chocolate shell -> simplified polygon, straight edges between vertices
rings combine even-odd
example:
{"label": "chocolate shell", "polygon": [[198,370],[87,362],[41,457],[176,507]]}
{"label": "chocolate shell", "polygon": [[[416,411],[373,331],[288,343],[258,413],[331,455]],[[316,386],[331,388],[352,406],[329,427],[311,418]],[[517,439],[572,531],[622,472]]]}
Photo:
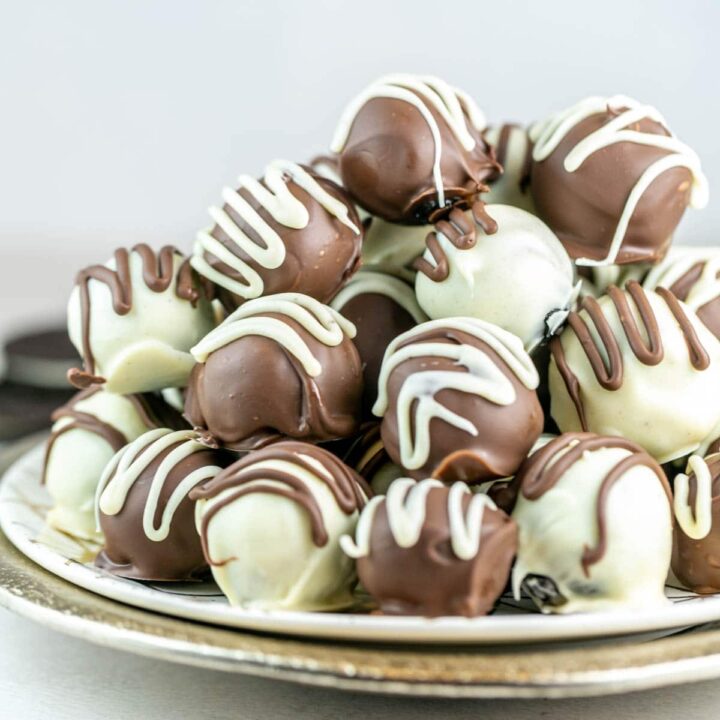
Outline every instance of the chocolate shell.
{"label": "chocolate shell", "polygon": [[343,537],[342,546],[349,555],[356,558],[359,578],[362,585],[378,603],[383,613],[393,615],[419,615],[430,617],[458,615],[472,617],[489,613],[506,586],[517,545],[517,528],[514,522],[484,494],[472,494],[462,482],[447,488],[437,481],[425,480],[418,483],[402,478],[390,485],[387,496],[374,498],[364,510],[358,523],[355,541]]}
{"label": "chocolate shell", "polygon": [[496,326],[474,318],[448,318],[422,324],[393,341],[386,352],[379,381],[379,396],[373,412],[383,418],[381,432],[385,449],[393,461],[403,467],[408,475],[416,479],[435,477],[447,481],[462,480],[474,484],[514,474],[543,429],[543,414],[537,396],[538,374],[520,339]]}
{"label": "chocolate shell", "polygon": [[125,447],[111,460],[99,484],[96,505],[99,523],[105,538],[105,546],[94,561],[97,566],[113,574],[128,578],[151,581],[184,581],[197,579],[208,573],[194,519],[194,504],[187,495],[194,486],[215,476],[230,459],[225,454],[208,448],[199,442],[196,434],[189,430],[179,431],[158,429],[149,431]]}
{"label": "chocolate shell", "polygon": [[624,96],[592,97],[531,127],[530,137],[534,144],[530,186],[537,213],[553,230],[579,265],[603,265],[658,261],[665,255],[675,230],[687,206],[702,207],[707,203],[707,184],[696,153],[671,134],[657,110]]}
{"label": "chocolate shell", "polygon": [[341,187],[312,169],[285,160],[276,160],[268,165],[263,179],[259,181],[245,175],[239,177],[239,189],[224,188],[223,194],[224,206],[209,209],[215,224],[199,233],[192,260],[193,268],[220,287],[220,298],[229,310],[252,298],[284,292],[300,292],[324,302],[328,301],[359,267],[363,226],[352,202]]}
{"label": "chocolate shell", "polygon": [[339,167],[344,186],[358,203],[369,212],[388,221],[412,224],[426,224],[435,215],[456,204],[471,205],[479,193],[486,189],[484,180],[498,168],[493,151],[482,135],[485,124],[484,116],[468,95],[437,78],[399,74],[382,77],[365,89],[349,104],[340,120],[331,148],[339,157]]}
{"label": "chocolate shell", "polygon": [[249,300],[192,349],[198,363],[192,372],[186,396],[185,415],[209,444],[244,451],[254,449],[284,436],[314,442],[322,442],[350,436],[358,430],[363,383],[361,362],[351,338],[355,335],[355,327],[337,312],[309,297],[294,292]]}

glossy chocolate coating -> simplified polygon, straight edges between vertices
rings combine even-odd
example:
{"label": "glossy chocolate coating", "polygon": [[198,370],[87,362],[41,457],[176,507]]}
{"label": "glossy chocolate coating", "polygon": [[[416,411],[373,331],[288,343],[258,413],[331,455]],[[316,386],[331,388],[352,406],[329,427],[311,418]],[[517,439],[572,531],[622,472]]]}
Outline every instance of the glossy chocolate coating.
{"label": "glossy chocolate coating", "polygon": [[[469,420],[479,431],[474,436],[437,418],[432,419],[430,425],[430,452],[427,462],[420,468],[406,470],[408,476],[417,479],[435,477],[448,482],[458,480],[474,483],[511,476],[523,461],[542,431],[544,419],[536,391],[528,389],[492,348],[472,335],[457,330],[445,331],[438,329],[414,338],[413,342],[420,343],[463,344],[476,346],[488,355],[513,386],[516,398],[510,405],[500,405],[481,397],[454,389],[439,389],[434,398],[452,412]],[[405,360],[390,374],[388,385],[389,406],[382,423],[381,432],[385,449],[393,462],[402,465],[399,447],[397,410],[398,396],[405,380],[412,374],[430,369],[447,372],[466,372],[453,359],[423,356]]]}
{"label": "glossy chocolate coating", "polygon": [[[105,546],[94,561],[97,566],[118,576],[149,581],[185,581],[202,578],[208,571],[194,519],[195,504],[185,495],[174,513],[167,538],[161,541],[155,541],[148,538],[143,527],[143,515],[152,481],[163,459],[181,443],[175,443],[159,454],[140,475],[130,489],[123,507],[117,515],[108,515],[99,511],[100,525],[105,538]],[[200,468],[214,465],[225,466],[231,458],[220,452],[208,449],[194,453],[177,463],[170,472],[162,487],[154,522],[155,526],[159,525],[161,515],[172,493],[189,474]]]}
{"label": "glossy chocolate coating", "polygon": [[243,451],[254,449],[285,436],[310,442],[322,442],[350,436],[358,429],[363,382],[361,362],[353,342],[346,336],[338,346],[328,346],[319,341],[300,324],[286,315],[269,313],[265,317],[278,319],[286,323],[303,339],[322,367],[322,372],[315,378],[310,377],[296,359],[272,339],[255,335],[240,338],[214,351],[205,362],[196,365],[191,375],[186,396],[185,415],[192,425],[212,444]]}
{"label": "glossy chocolate coating", "polygon": [[[511,564],[517,548],[517,525],[504,512],[486,507],[483,512],[479,551],[470,560],[462,560],[454,554],[450,540],[451,533],[448,512],[448,488],[433,488],[426,499],[426,515],[418,542],[409,548],[402,548],[397,543],[389,526],[386,503],[381,504],[373,520],[368,556],[357,559],[358,574],[362,585],[378,602],[383,613],[394,615],[420,615],[428,617],[459,615],[469,617],[488,614],[507,584]],[[463,509],[467,511],[472,495],[463,496]]]}
{"label": "glossy chocolate coating", "polygon": [[[720,455],[708,457],[707,464],[712,477],[711,506],[712,526],[708,535],[700,540],[693,539],[685,534],[677,522],[674,527],[672,562],[672,571],[683,585],[694,592],[703,594],[720,592]],[[689,494],[688,501],[691,507],[695,507],[695,498],[697,487],[694,474],[689,474]]]}
{"label": "glossy chocolate coating", "polygon": [[[344,190],[331,180],[306,167],[304,168],[324,190],[347,207],[349,220],[360,230],[359,235],[325,209],[317,200],[291,179],[286,177],[288,190],[307,208],[309,219],[304,228],[290,228],[276,221],[262,204],[243,186],[237,192],[282,240],[286,251],[285,261],[277,268],[267,268],[254,261],[216,224],[209,233],[229,251],[249,264],[258,273],[263,283],[263,296],[285,292],[296,292],[308,295],[322,302],[328,301],[359,268],[363,227],[354,205]],[[205,251],[204,258],[213,269],[235,281],[244,282],[244,277],[213,254]],[[232,207],[225,203],[222,209],[253,241],[262,246],[262,241]],[[218,294],[225,307],[231,309],[243,303],[245,299],[219,286]]]}
{"label": "glossy chocolate coating", "polygon": [[[364,209],[388,221],[410,224],[426,224],[438,208],[437,191],[433,177],[433,165],[435,157],[435,142],[427,122],[417,108],[408,102],[392,98],[378,97],[369,100],[356,115],[345,146],[340,154],[339,166],[344,186]],[[475,147],[468,153],[431,103],[428,107],[438,125],[442,148],[440,163],[446,206],[460,202],[470,205],[475,196],[485,188],[484,182],[497,168],[493,150],[468,120],[467,125],[475,140]]]}
{"label": "glossy chocolate coating", "polygon": [[[617,116],[617,110],[608,110],[589,116],[572,127],[549,157],[539,162],[533,161],[531,168],[531,190],[537,213],[559,237],[571,257],[601,260],[607,255],[612,238],[631,191],[645,170],[670,151],[629,141],[611,144],[591,154],[577,170],[569,173],[564,166],[565,157],[578,143]],[[692,178],[691,171],[684,167],[677,167],[665,171],[650,184],[641,197],[633,213],[616,260],[617,264],[658,261],[664,256],[670,244],[673,233],[689,203]],[[645,134],[670,136],[668,130],[658,122],[645,118],[628,128]]]}

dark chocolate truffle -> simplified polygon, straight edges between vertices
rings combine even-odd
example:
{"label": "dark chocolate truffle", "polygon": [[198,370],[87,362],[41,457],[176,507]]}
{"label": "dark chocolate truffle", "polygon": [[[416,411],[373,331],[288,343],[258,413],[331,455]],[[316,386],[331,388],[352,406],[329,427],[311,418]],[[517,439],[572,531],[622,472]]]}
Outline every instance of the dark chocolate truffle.
{"label": "dark chocolate truffle", "polygon": [[361,92],[346,108],[337,128],[331,149],[339,155],[339,167],[344,186],[363,209],[388,221],[412,224],[426,224],[437,214],[456,204],[470,206],[480,192],[486,190],[485,179],[499,168],[492,149],[482,136],[486,124],[483,114],[467,94],[434,77],[398,74],[382,77]]}
{"label": "dark chocolate truffle", "polygon": [[322,442],[350,436],[358,429],[362,388],[362,368],[358,353],[351,339],[355,334],[355,327],[336,311],[305,295],[286,293],[256,299],[245,303],[197,345],[192,351],[198,363],[192,373],[186,397],[185,415],[210,443],[236,450],[250,450],[283,436],[315,442]]}
{"label": "dark chocolate truffle", "polygon": [[676,476],[674,483],[675,497],[675,513],[677,520],[674,531],[672,570],[679,581],[695,593],[720,593],[720,454],[711,454],[704,459],[699,456],[690,456],[686,473]]}
{"label": "dark chocolate truffle", "polygon": [[94,561],[98,567],[123,577],[151,581],[182,581],[196,579],[208,572],[194,518],[194,503],[187,497],[193,487],[214,477],[227,463],[225,455],[200,443],[192,430],[157,429],[149,431],[119,451],[109,463],[99,483],[96,505],[99,524],[105,538],[105,546]]}
{"label": "dark chocolate truffle", "polygon": [[543,415],[537,396],[538,374],[520,339],[495,325],[473,318],[449,318],[424,323],[397,338],[388,346],[379,380],[379,397],[373,411],[383,418],[381,432],[386,451],[412,478],[436,477],[446,481],[461,480],[477,483],[513,475],[542,431]]}
{"label": "dark chocolate truffle", "polygon": [[399,615],[447,616],[458,615],[469,617],[487,614],[505,588],[517,545],[517,528],[514,522],[484,494],[471,494],[465,483],[457,483],[448,488],[438,481],[426,480],[417,483],[407,479],[398,479],[390,486],[387,496],[378,496],[369,502],[358,521],[355,543],[348,536],[340,540],[344,550],[356,559],[360,582],[378,603],[383,613]]}
{"label": "dark chocolate truffle", "polygon": [[311,169],[285,160],[276,160],[269,164],[261,182],[242,174],[237,191],[227,187],[223,192],[224,207],[209,209],[215,225],[199,233],[192,260],[193,268],[220,287],[220,300],[231,309],[247,300],[261,296],[291,291],[306,294],[323,302],[327,302],[359,267],[363,226],[352,202],[341,187]]}
{"label": "dark chocolate truffle", "polygon": [[412,287],[400,279],[373,269],[361,269],[331,302],[331,306],[354,324],[357,331],[354,341],[363,364],[364,387],[363,398],[363,409],[366,417],[372,417],[371,409],[377,398],[377,385],[384,352],[394,338],[418,324],[428,319],[419,306]]}
{"label": "dark chocolate truffle", "polygon": [[531,191],[538,214],[554,231],[578,265],[599,265],[656,262],[664,256],[687,205],[702,207],[707,203],[707,183],[695,152],[672,135],[658,111],[623,95],[608,98],[591,97],[531,127],[530,137],[534,144],[531,172]]}

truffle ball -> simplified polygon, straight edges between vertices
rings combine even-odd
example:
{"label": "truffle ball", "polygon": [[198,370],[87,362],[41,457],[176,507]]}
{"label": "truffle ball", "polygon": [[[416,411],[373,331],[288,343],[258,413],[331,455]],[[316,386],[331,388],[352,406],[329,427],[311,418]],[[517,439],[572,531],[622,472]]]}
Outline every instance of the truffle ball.
{"label": "truffle ball", "polygon": [[686,473],[675,476],[674,485],[675,495],[674,499],[675,515],[677,519],[674,534],[672,565],[673,572],[682,585],[697,593],[720,593],[720,568],[717,561],[720,556],[720,454],[715,453],[703,458],[695,454],[689,458]]}
{"label": "truffle ball", "polygon": [[707,399],[720,397],[720,343],[689,308],[667,290],[646,291],[636,282],[629,282],[624,291],[612,286],[600,299],[585,297],[580,312],[572,312],[562,333],[551,341],[549,380],[552,416],[562,432],[580,430],[626,437],[642,446],[659,462],[665,463],[694,451],[720,421],[720,405]]}
{"label": "truffle ball", "polygon": [[412,287],[400,279],[373,269],[361,269],[330,303],[332,307],[353,323],[356,329],[354,341],[363,365],[364,388],[363,397],[363,408],[366,416],[372,417],[371,409],[377,398],[377,385],[384,352],[394,338],[418,324],[428,319],[419,306]]}
{"label": "truffle ball", "polygon": [[150,429],[172,424],[176,428],[184,425],[179,413],[175,412],[158,397],[151,394],[122,396],[109,393],[97,386],[79,392],[66,404],[52,413],[53,426],[46,445],[43,473],[43,480],[54,504],[47,516],[48,525],[72,536],[92,540],[99,540],[101,536],[95,522],[94,503],[98,483],[105,467],[117,451]]}
{"label": "truffle ball", "polygon": [[121,577],[152,581],[184,581],[198,579],[208,571],[194,522],[194,504],[187,496],[195,486],[215,476],[228,463],[224,454],[210,449],[198,441],[196,434],[189,430],[156,429],[147,432],[118,452],[107,466],[98,486],[96,504],[98,521],[105,538],[105,545],[95,562],[98,567]]}
{"label": "truffle ball", "polygon": [[424,253],[427,235],[434,230],[432,225],[402,225],[385,221],[377,217],[369,219],[363,243],[362,254],[363,266],[370,266],[381,271],[395,276],[409,283],[413,283],[417,272],[413,266],[414,261]]}
{"label": "truffle ball", "polygon": [[659,287],[665,287],[686,304],[716,337],[720,339],[720,249],[713,247],[676,247],[671,249],[665,259],[648,273],[642,285],[647,289],[653,290]]}
{"label": "truffle ball", "polygon": [[526,129],[519,125],[507,123],[489,128],[485,132],[484,137],[494,148],[497,161],[502,167],[502,172],[497,172],[488,179],[489,191],[483,195],[483,200],[488,204],[500,204],[514,206],[531,213],[536,212],[529,188],[530,167],[532,148]]}
{"label": "truffle ball", "polygon": [[358,429],[363,382],[361,360],[351,339],[355,336],[355,327],[336,311],[307,296],[295,293],[285,293],[256,299],[243,304],[191,351],[198,362],[192,373],[186,395],[185,416],[209,443],[237,450],[250,450],[282,436],[316,442],[327,441],[350,436]]}
{"label": "truffle ball", "polygon": [[379,398],[372,412],[383,418],[381,429],[383,443],[391,459],[415,479],[434,477],[447,481],[462,480],[472,483],[512,476],[542,431],[543,415],[535,390],[539,380],[537,372],[520,339],[495,325],[473,318],[450,318],[424,323],[395,339],[386,350],[379,381]]}
{"label": "truffle ball", "polygon": [[371,491],[357,475],[332,454],[316,446],[300,442],[282,441],[247,455],[211,480],[193,491],[192,497],[197,500],[197,522],[207,560],[217,583],[232,604],[254,608],[314,611],[345,607],[352,603],[352,593],[356,580],[355,568],[339,547],[339,537],[354,530],[360,509],[364,506]]}
{"label": "truffle ball", "polygon": [[346,553],[356,559],[360,582],[378,603],[383,613],[397,615],[422,615],[430,617],[459,615],[469,617],[488,614],[505,588],[517,544],[517,528],[514,522],[484,494],[472,494],[464,483],[456,483],[448,488],[438,481],[398,479],[389,487],[387,495],[374,497],[363,511],[358,522],[355,541],[346,536],[341,542]]}
{"label": "truffle ball", "polygon": [[672,135],[656,109],[624,96],[591,97],[532,126],[529,132],[532,143],[531,189],[537,212],[556,234],[578,265],[602,265],[657,261],[663,257],[686,207],[704,207],[707,202],[707,182],[695,152]]}
{"label": "truffle ball", "polygon": [[573,264],[558,239],[542,221],[524,210],[506,205],[485,206],[485,226],[476,225],[469,213],[453,210],[447,220],[437,223],[436,232],[428,236],[427,249],[422,259],[416,262],[418,273],[415,283],[418,303],[432,319],[457,316],[476,317],[495,324],[519,337],[529,352],[545,338],[552,335],[563,323],[579,291],[575,284]]}
{"label": "truffle ball", "polygon": [[84,370],[71,370],[68,375],[69,381],[79,388],[101,383],[110,393],[125,394],[160,390],[166,387],[185,385],[194,364],[189,349],[214,327],[214,319],[209,286],[198,281],[186,259],[174,248],[166,245],[158,252],[141,243],[130,250],[122,248],[115,251],[113,258],[104,265],[93,265],[79,272],[68,306],[68,330],[70,338],[84,360]]}
{"label": "truffle ball", "polygon": [[530,456],[520,469],[514,481],[518,491],[517,500],[512,516],[519,528],[518,555],[512,575],[513,592],[518,599],[522,587],[544,613],[564,613],[657,606],[666,602],[664,587],[672,549],[672,499],[669,486],[661,467],[635,443],[618,437],[604,437],[587,433],[567,433],[553,440]]}
{"label": "truffle ball", "polygon": [[285,160],[275,160],[267,166],[263,180],[258,181],[247,175],[240,176],[238,189],[225,188],[222,195],[224,206],[210,208],[210,215],[215,224],[199,233],[192,260],[193,268],[220,287],[220,296],[226,307],[233,308],[252,298],[284,292],[300,292],[326,303],[359,267],[363,227],[353,204],[342,188],[313,170]]}
{"label": "truffle ball", "polygon": [[492,149],[482,137],[486,119],[468,95],[435,77],[397,74],[382,77],[369,86],[350,102],[340,120],[331,147],[332,151],[339,154],[339,167],[344,186],[361,206],[369,212],[391,222],[422,224],[429,222],[434,214],[458,203],[470,205],[478,193],[486,189],[484,181],[498,167]]}

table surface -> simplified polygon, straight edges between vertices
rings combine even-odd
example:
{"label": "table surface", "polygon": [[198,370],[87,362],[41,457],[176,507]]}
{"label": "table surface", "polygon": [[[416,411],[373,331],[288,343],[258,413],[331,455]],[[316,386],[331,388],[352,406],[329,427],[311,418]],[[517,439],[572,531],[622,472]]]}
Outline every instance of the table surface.
{"label": "table surface", "polygon": [[0,609],[0,694],[2,709],[0,716],[17,720],[98,720],[110,720],[211,717],[215,720],[287,719],[342,720],[417,720],[428,718],[478,719],[551,718],[631,719],[644,718],[715,717],[720,697],[720,685],[715,681],[613,697],[548,701],[512,701],[413,699],[376,695],[348,693],[189,667],[147,659],[67,637]]}

